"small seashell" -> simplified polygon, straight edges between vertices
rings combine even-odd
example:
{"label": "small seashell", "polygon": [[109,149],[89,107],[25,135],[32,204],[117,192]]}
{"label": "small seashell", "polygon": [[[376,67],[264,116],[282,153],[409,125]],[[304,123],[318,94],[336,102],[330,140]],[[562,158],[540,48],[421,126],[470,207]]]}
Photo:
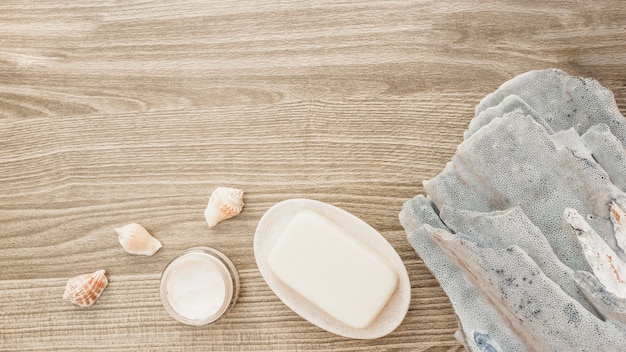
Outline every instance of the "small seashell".
{"label": "small seashell", "polygon": [[119,242],[126,252],[131,254],[151,256],[159,250],[162,246],[161,242],[152,236],[147,230],[137,223],[132,223],[115,229],[119,236],[118,238]]}
{"label": "small seashell", "polygon": [[223,220],[231,218],[235,216],[241,212],[244,205],[243,198],[243,191],[244,190],[226,187],[218,187],[213,191],[206,208],[204,215],[209,227],[212,227]]}
{"label": "small seashell", "polygon": [[626,282],[622,276],[626,274],[626,265],[608,245],[584,219],[579,214],[575,209],[567,208],[564,212],[565,219],[574,232],[580,244],[586,259],[595,276],[604,286],[607,291],[612,293],[619,298],[626,298]]}
{"label": "small seashell", "polygon": [[615,237],[616,241],[618,245],[622,250],[626,250],[626,213],[615,200],[610,203],[610,219],[613,224]]}
{"label": "small seashell", "polygon": [[96,272],[77,276],[68,280],[63,296],[63,299],[69,300],[72,303],[81,307],[88,307],[96,302],[108,284],[108,281],[105,275],[105,270],[98,270]]}

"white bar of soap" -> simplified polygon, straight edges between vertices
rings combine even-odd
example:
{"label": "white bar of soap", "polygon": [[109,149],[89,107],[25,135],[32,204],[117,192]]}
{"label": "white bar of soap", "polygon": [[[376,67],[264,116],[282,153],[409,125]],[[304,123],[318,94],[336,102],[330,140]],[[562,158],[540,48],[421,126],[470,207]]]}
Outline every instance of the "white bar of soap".
{"label": "white bar of soap", "polygon": [[339,321],[354,328],[365,328],[372,322],[384,307],[397,287],[398,275],[383,258],[357,239],[326,218],[312,211],[304,210],[295,215],[287,226],[268,256],[269,267],[279,280]]}

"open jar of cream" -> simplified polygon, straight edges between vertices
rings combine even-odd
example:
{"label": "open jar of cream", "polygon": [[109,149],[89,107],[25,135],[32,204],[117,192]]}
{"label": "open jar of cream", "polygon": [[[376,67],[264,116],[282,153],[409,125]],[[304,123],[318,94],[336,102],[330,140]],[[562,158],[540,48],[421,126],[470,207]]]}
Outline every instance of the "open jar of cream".
{"label": "open jar of cream", "polygon": [[195,247],[184,251],[174,258],[165,268],[161,276],[160,289],[160,294],[163,305],[170,315],[180,322],[188,325],[201,326],[215,323],[229,311],[235,303],[239,292],[239,278],[234,264],[222,253],[215,249],[207,247]]}

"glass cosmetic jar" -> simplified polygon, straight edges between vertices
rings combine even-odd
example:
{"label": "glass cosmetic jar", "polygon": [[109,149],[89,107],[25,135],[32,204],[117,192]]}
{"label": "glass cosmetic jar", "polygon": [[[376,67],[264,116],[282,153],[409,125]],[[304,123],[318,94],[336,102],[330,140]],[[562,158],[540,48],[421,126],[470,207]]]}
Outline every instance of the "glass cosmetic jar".
{"label": "glass cosmetic jar", "polygon": [[160,287],[160,294],[163,305],[169,314],[181,323],[196,326],[202,326],[215,323],[227,313],[233,306],[237,299],[239,291],[239,279],[237,271],[231,260],[218,250],[207,247],[195,247],[183,251],[167,264],[161,276]]}

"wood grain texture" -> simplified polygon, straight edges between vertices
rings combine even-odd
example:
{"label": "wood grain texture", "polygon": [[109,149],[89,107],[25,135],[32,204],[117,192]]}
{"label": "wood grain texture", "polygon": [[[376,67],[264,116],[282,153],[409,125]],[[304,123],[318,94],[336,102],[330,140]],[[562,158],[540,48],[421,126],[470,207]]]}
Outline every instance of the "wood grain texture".
{"label": "wood grain texture", "polygon": [[[621,1],[489,2],[479,1],[280,1],[254,0],[233,2],[136,0],[120,2],[49,0],[44,1],[4,0],[0,8],[0,351],[192,351],[349,350],[360,351],[403,350],[437,352],[464,350],[452,335],[458,327],[447,297],[406,240],[397,217],[403,202],[423,191],[420,182],[437,174],[451,157],[481,98],[515,75],[533,69],[556,67],[575,75],[593,77],[612,90],[622,112],[626,111],[626,8]],[[413,291],[410,309],[400,328],[384,338],[364,341],[337,337],[304,321],[280,302],[261,278],[254,260],[252,242],[257,221],[272,204],[295,196],[322,200],[348,210],[378,229],[398,251],[409,272]],[[207,244],[226,252],[240,271],[242,286],[239,302],[222,322],[207,328],[191,328],[174,322],[161,306],[158,294],[159,275],[165,264],[182,249]],[[80,309],[60,300],[68,277],[104,268],[111,282],[99,302],[87,309]],[[212,189],[223,184],[245,189],[246,208],[240,215],[209,230],[202,213]],[[121,250],[113,227],[138,221],[165,245],[154,257],[132,257]]]}

